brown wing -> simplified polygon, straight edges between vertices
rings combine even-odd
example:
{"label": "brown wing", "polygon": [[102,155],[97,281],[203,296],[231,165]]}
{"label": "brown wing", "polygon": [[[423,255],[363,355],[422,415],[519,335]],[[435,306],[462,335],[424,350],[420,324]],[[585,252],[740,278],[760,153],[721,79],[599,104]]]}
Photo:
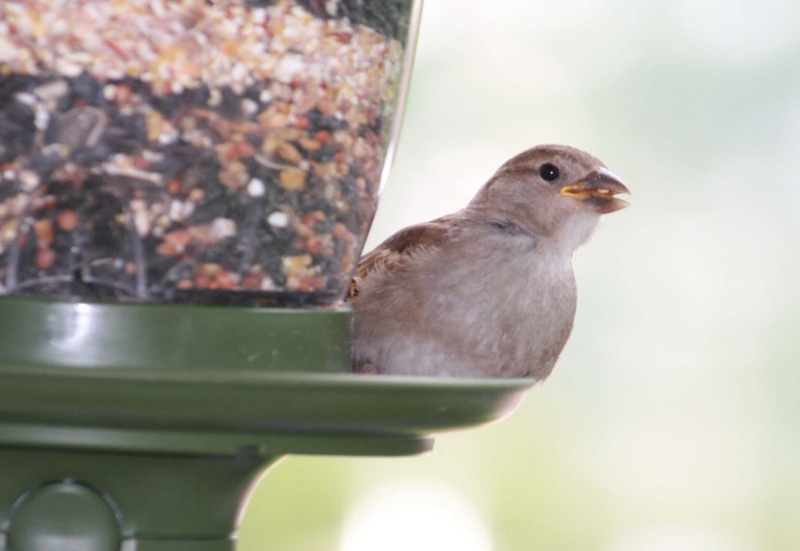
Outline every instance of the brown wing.
{"label": "brown wing", "polygon": [[440,246],[452,228],[453,216],[446,216],[429,222],[410,226],[394,234],[369,253],[361,257],[348,292],[347,299],[350,300],[359,294],[359,285],[376,270],[381,269],[392,271],[403,263],[418,250]]}

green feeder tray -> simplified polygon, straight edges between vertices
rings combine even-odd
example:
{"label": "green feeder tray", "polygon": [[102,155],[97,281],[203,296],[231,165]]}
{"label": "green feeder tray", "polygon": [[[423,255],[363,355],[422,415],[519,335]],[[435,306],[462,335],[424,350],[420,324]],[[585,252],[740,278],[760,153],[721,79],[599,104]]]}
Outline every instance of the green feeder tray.
{"label": "green feeder tray", "polygon": [[522,400],[534,380],[458,380],[355,375],[349,373],[350,312],[346,309],[286,310],[140,304],[101,304],[59,302],[7,297],[0,304],[0,550],[161,551],[229,551],[235,549],[235,533],[248,496],[262,472],[281,457],[291,454],[381,456],[405,456],[430,451],[436,433],[481,425],[508,416]]}

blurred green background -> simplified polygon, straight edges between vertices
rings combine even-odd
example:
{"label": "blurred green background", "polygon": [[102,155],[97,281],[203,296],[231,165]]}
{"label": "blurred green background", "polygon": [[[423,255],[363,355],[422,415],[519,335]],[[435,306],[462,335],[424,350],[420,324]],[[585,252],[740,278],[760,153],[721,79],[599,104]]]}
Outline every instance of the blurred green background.
{"label": "blurred green background", "polygon": [[800,3],[774,0],[562,1],[507,0],[466,4],[457,0],[429,0],[425,7],[405,122],[394,166],[367,249],[402,227],[460,209],[503,160],[537,143],[560,142],[582,147],[599,157],[633,189],[632,207],[607,217],[594,239],[574,257],[580,297],[575,329],[551,379],[534,389],[512,418],[492,426],[438,437],[434,453],[424,457],[383,459],[290,457],[273,469],[257,488],[243,522],[241,551],[293,551],[434,550],[770,551],[800,549],[800,90]]}

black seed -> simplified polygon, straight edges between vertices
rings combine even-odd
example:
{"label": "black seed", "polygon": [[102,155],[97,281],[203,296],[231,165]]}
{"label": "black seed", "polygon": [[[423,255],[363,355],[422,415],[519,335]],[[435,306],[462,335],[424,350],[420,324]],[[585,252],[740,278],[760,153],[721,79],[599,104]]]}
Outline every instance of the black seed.
{"label": "black seed", "polygon": [[71,101],[73,105],[78,98],[89,105],[100,107],[106,107],[107,101],[103,95],[102,90],[104,83],[94,78],[88,72],[83,72],[78,76],[69,80],[71,89]]}

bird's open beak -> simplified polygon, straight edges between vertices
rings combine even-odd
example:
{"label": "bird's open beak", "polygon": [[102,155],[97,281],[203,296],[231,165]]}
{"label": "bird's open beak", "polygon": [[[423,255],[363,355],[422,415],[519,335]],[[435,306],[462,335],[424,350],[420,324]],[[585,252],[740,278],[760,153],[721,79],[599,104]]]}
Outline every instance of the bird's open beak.
{"label": "bird's open beak", "polygon": [[600,168],[585,178],[573,184],[562,187],[560,194],[576,199],[581,207],[603,214],[607,214],[629,206],[628,202],[614,196],[621,193],[630,193],[629,189],[615,174],[604,168]]}

